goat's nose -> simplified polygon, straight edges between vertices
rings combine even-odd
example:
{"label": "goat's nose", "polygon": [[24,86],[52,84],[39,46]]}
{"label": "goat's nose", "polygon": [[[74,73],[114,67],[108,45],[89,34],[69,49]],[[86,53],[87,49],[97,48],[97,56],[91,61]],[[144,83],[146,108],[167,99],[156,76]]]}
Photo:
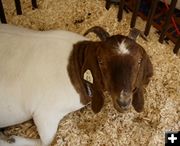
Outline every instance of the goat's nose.
{"label": "goat's nose", "polygon": [[117,101],[118,105],[122,107],[128,107],[131,101],[131,99],[129,98],[125,100],[123,100],[120,98],[118,98]]}

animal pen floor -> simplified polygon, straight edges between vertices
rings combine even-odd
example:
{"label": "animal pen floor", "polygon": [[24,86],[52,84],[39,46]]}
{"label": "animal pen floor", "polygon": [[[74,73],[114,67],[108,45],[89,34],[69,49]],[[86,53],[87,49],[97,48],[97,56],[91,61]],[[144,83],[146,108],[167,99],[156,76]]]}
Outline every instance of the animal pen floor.
{"label": "animal pen floor", "polygon": [[[173,54],[172,51],[174,44],[160,44],[158,41],[158,36],[155,32],[155,28],[151,28],[151,32],[147,42],[140,38],[138,38],[137,42],[142,45],[150,56],[154,67],[154,75],[150,83],[146,89],[145,98],[145,110],[141,114],[137,113],[132,109],[125,113],[118,113],[114,108],[111,102],[111,98],[107,96],[103,110],[99,114],[94,114],[91,110],[89,105],[79,111],[73,112],[64,117],[60,122],[58,130],[52,145],[55,146],[126,146],[163,146],[164,144],[165,131],[175,131],[180,130],[180,57]],[[129,26],[131,17],[131,13],[124,13],[123,19],[120,23],[116,20],[117,16],[118,8],[113,5],[108,12],[105,8],[105,0],[37,0],[39,9],[32,10],[30,0],[21,0],[23,15],[17,16],[14,5],[11,0],[2,0],[8,23],[10,23],[38,30],[61,29],[68,30],[82,34],[89,28],[96,25],[102,26],[111,34],[122,34],[127,35],[129,31]],[[15,126],[9,128],[5,130],[5,134],[15,134],[34,138],[38,136],[32,121],[28,121],[28,122]],[[145,22],[139,18],[135,27],[144,30]],[[94,40],[98,38],[93,34],[89,34],[88,37]]]}

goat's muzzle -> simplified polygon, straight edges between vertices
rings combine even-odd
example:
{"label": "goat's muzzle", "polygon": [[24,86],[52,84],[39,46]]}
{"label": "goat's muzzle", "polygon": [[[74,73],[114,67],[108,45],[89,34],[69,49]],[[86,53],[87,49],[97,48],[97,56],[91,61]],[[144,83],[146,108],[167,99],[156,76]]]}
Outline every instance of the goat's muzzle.
{"label": "goat's muzzle", "polygon": [[132,100],[132,93],[131,92],[127,92],[122,90],[119,97],[115,98],[114,104],[117,111],[118,110],[120,112],[122,112],[128,110],[130,108]]}

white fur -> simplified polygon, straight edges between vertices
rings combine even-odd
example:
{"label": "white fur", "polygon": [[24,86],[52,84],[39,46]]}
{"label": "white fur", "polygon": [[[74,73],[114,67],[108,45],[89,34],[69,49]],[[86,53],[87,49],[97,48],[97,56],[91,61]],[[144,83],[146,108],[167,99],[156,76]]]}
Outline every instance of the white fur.
{"label": "white fur", "polygon": [[41,146],[42,144],[42,142],[38,139],[30,139],[17,136],[13,136],[11,137],[15,139],[15,143],[7,143],[6,141],[2,140],[0,140],[0,146]]}
{"label": "white fur", "polygon": [[[59,30],[55,31],[44,31],[46,32],[35,31],[6,24],[0,24],[0,128],[3,127],[9,126],[23,122],[33,118],[38,130],[43,145],[49,145],[52,141],[54,137],[60,120],[65,115],[82,107],[80,103],[79,96],[74,89],[70,82],[67,71],[68,58],[72,49],[73,44],[82,40],[86,40],[86,38],[80,35],[71,32]],[[20,146],[18,145],[19,138],[13,145]],[[6,146],[1,140],[0,142],[0,146]],[[27,140],[27,144],[32,143]]]}
{"label": "white fur", "polygon": [[129,54],[130,53],[127,47],[127,43],[126,45],[125,40],[124,40],[120,43],[118,43],[118,50],[119,54]]}

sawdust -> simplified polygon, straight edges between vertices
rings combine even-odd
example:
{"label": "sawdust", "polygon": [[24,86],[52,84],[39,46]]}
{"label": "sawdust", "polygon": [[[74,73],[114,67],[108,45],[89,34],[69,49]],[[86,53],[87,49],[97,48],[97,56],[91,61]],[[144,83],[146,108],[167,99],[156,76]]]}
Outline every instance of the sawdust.
{"label": "sawdust", "polygon": [[[170,44],[160,44],[158,41],[158,36],[155,32],[155,28],[152,28],[147,42],[140,38],[138,38],[137,42],[142,45],[150,56],[154,67],[154,75],[150,83],[146,89],[145,96],[145,109],[143,113],[138,114],[132,109],[125,113],[118,113],[114,108],[109,97],[106,98],[105,105],[100,113],[95,114],[90,110],[90,105],[78,111],[69,114],[63,118],[60,122],[58,130],[52,145],[57,146],[117,146],[121,145],[126,146],[164,146],[164,136],[165,131],[175,131],[180,130],[180,58],[172,53],[173,45],[170,41]],[[14,5],[10,0],[1,0],[3,2],[8,23],[22,26],[38,30],[61,29],[68,30],[82,34],[89,28],[96,25],[104,27],[111,35],[116,34],[120,34],[127,35],[129,31],[129,26],[132,13],[124,13],[123,19],[120,23],[117,20],[118,7],[112,6],[108,12],[105,8],[105,0],[42,0],[38,0],[39,9],[32,10],[31,5],[29,0],[21,0],[23,15],[17,16]],[[4,132],[8,135],[14,134],[28,137],[37,138],[38,136],[35,126],[31,120],[27,122],[7,129]],[[144,31],[145,22],[138,18],[136,27]],[[96,36],[93,33],[87,36],[93,40],[97,40]]]}

